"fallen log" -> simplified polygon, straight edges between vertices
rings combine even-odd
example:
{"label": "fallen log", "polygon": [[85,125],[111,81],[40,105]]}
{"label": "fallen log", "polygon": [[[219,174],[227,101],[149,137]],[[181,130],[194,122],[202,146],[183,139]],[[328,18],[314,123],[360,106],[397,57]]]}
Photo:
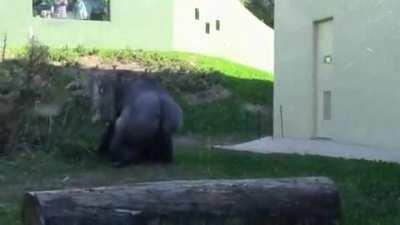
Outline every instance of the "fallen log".
{"label": "fallen log", "polygon": [[340,201],[338,190],[332,181],[327,178],[294,178],[290,179],[221,180],[179,181],[143,183],[130,186],[36,192],[30,192],[25,195],[23,206],[23,220],[25,225],[164,225],[215,224],[252,225],[338,225],[340,220]]}

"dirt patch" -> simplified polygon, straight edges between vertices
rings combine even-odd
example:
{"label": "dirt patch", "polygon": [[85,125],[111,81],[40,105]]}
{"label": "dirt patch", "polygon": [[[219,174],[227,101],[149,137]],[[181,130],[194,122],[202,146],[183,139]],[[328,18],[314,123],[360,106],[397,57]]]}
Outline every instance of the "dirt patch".
{"label": "dirt patch", "polygon": [[192,105],[203,105],[208,104],[225,99],[230,97],[231,96],[231,92],[223,87],[219,85],[217,85],[205,91],[200,92],[193,94],[187,95],[186,98],[189,104]]}
{"label": "dirt patch", "polygon": [[174,138],[174,141],[175,145],[180,146],[192,146],[196,147],[199,146],[203,146],[204,144],[204,140],[201,139],[203,138],[192,136],[186,135],[188,136],[179,136]]}
{"label": "dirt patch", "polygon": [[145,72],[147,69],[138,63],[134,62],[129,62],[117,61],[107,62],[101,59],[100,57],[96,56],[85,56],[80,58],[78,62],[81,68],[84,69],[90,69],[111,70],[128,70],[138,72]]}
{"label": "dirt patch", "polygon": [[175,137],[174,138],[174,143],[176,146],[183,147],[204,147],[208,149],[211,149],[213,145],[219,144],[228,145],[243,142],[247,140],[248,142],[249,138],[232,135],[210,136],[206,136],[191,134],[187,134],[189,135],[183,135]]}

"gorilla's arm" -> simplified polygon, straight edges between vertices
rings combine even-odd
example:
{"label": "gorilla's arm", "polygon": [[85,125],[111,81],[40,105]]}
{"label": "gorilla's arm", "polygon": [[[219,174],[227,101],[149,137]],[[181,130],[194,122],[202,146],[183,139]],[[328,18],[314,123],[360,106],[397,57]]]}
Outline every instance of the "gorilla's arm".
{"label": "gorilla's arm", "polygon": [[182,123],[182,110],[181,108],[170,95],[163,91],[160,93],[161,111],[161,119],[162,123],[161,126],[164,132],[166,133],[170,133],[170,134],[175,132],[178,130]]}

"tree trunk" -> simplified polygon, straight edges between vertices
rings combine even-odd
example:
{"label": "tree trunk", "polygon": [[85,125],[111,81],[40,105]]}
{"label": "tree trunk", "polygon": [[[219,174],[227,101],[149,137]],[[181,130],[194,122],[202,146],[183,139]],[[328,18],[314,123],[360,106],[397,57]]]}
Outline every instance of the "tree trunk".
{"label": "tree trunk", "polygon": [[220,180],[180,181],[145,183],[129,186],[56,191],[34,192],[27,193],[24,199],[23,209],[24,225],[154,225],[191,225],[222,225],[226,224],[243,225],[338,225],[340,220],[340,200],[337,188],[332,181],[327,178],[294,178],[291,179]]}

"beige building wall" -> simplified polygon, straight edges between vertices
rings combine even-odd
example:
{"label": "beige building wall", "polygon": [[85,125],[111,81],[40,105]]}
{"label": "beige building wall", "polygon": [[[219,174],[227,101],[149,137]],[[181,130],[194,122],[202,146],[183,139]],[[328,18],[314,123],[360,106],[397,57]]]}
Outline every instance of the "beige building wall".
{"label": "beige building wall", "polygon": [[323,95],[317,86],[320,79],[325,79],[324,74],[316,75],[316,64],[321,62],[321,58],[316,59],[316,41],[319,35],[314,35],[316,30],[315,22],[329,18],[333,18],[332,23],[333,59],[332,68],[333,74],[329,76],[331,96],[331,118],[326,136],[336,141],[392,149],[400,149],[400,12],[400,0],[317,0],[278,0],[276,4],[276,18],[275,22],[276,42],[276,54],[274,111],[274,137],[281,137],[283,127],[283,132],[286,137],[307,138],[318,136],[315,128],[318,110],[317,97]]}
{"label": "beige building wall", "polygon": [[[273,71],[274,65],[274,31],[255,17],[241,4],[239,0],[175,0],[174,7],[174,27],[173,44],[175,50],[199,53],[226,58],[237,62],[243,64],[251,66],[267,71]],[[216,21],[219,20],[221,27],[220,31],[216,31]],[[199,19],[195,20],[195,9],[199,8]],[[206,23],[210,23],[210,33],[206,34]]]}

